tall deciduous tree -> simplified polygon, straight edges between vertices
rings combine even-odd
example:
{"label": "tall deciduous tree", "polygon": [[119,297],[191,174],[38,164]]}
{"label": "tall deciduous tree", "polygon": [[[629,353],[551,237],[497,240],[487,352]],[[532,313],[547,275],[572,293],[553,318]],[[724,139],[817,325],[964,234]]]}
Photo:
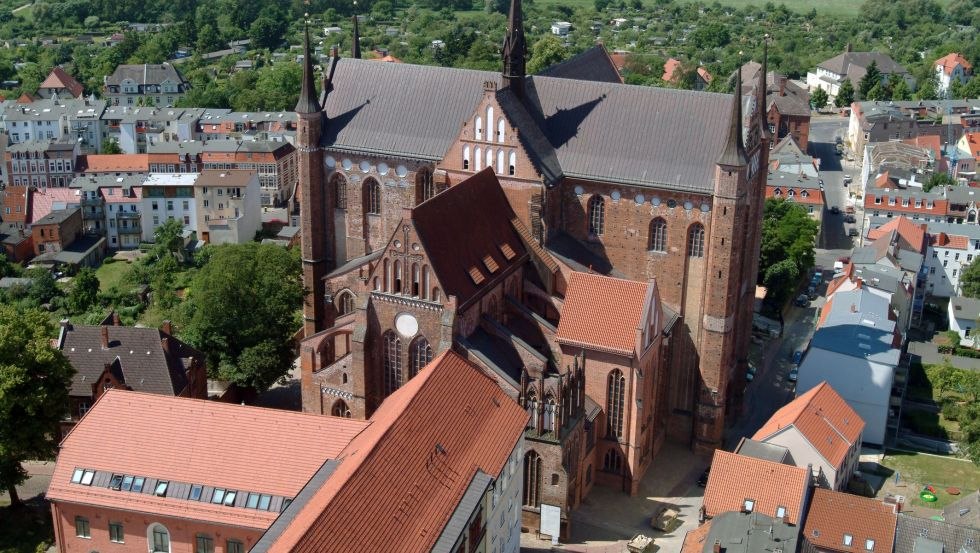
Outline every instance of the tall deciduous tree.
{"label": "tall deciduous tree", "polygon": [[938,391],[940,400],[947,391],[957,388],[962,381],[961,371],[953,366],[947,356],[941,363],[929,367],[926,371],[930,384]]}
{"label": "tall deciduous tree", "polygon": [[806,273],[814,264],[814,246],[818,223],[809,217],[807,210],[797,203],[781,199],[768,199],[765,205],[763,219],[760,253],[760,266],[759,275],[761,282],[769,288],[771,297],[779,301],[786,299],[795,286],[800,275]]}
{"label": "tall deciduous tree", "polygon": [[67,298],[69,308],[73,314],[83,313],[96,303],[100,284],[94,270],[86,267],[81,270],[73,279],[72,286]]}
{"label": "tall deciduous tree", "polygon": [[980,257],[978,257],[963,269],[960,276],[960,292],[967,297],[980,299]]}
{"label": "tall deciduous tree", "polygon": [[526,70],[528,74],[535,74],[550,66],[562,61],[567,54],[566,48],[556,36],[549,34],[534,43],[531,49],[532,53],[530,58],[527,63]]}
{"label": "tall deciduous tree", "polygon": [[849,106],[854,100],[854,89],[850,80],[846,79],[840,86],[834,103],[836,107],[840,108]]}
{"label": "tall deciduous tree", "polygon": [[24,460],[49,458],[55,453],[59,422],[68,411],[68,391],[74,370],[62,353],[51,347],[50,340],[53,330],[46,314],[37,310],[18,311],[12,306],[0,305],[0,487],[8,491],[13,505],[20,502],[15,486],[23,482],[28,476],[21,464]]}
{"label": "tall deciduous tree", "polygon": [[208,354],[209,374],[261,391],[267,388],[288,371],[292,361],[289,338],[300,326],[298,313],[304,293],[300,277],[300,263],[296,251],[255,243],[212,247],[209,262],[201,268],[192,282],[189,295],[183,306],[183,338]]}

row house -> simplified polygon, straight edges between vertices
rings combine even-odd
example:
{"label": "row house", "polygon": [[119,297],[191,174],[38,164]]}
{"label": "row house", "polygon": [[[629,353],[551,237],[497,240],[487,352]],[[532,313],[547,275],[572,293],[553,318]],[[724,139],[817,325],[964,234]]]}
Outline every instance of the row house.
{"label": "row house", "polygon": [[195,190],[199,239],[207,243],[220,244],[240,244],[253,240],[261,226],[260,214],[261,210],[260,198],[259,176],[255,171],[235,170],[206,170],[201,173],[194,183]]}
{"label": "row house", "polygon": [[[863,199],[864,217],[862,223],[862,235],[875,226],[875,221],[879,219],[889,219],[899,216],[903,216],[915,222],[946,222],[950,208],[950,200],[940,192],[925,192],[920,188],[897,189],[893,188],[872,188],[866,191]],[[887,184],[887,174],[879,176],[883,184]]]}
{"label": "row house", "polygon": [[145,180],[142,187],[142,200],[140,208],[141,213],[142,237],[143,241],[153,241],[156,228],[168,219],[175,219],[181,222],[186,230],[196,230],[198,226],[197,215],[194,196],[194,184],[198,177],[196,173],[173,174],[167,173],[152,173]]}
{"label": "row house", "polygon": [[147,145],[172,140],[177,140],[180,135],[180,127],[179,120],[184,111],[179,108],[133,107],[124,105],[107,108],[102,118],[105,124],[105,137],[113,139],[117,141],[122,152],[128,154],[147,154]]}
{"label": "row house", "polygon": [[847,138],[852,151],[861,155],[865,145],[876,142],[899,141],[915,138],[919,136],[940,136],[944,144],[952,136],[952,141],[957,141],[980,113],[980,99],[968,99],[964,100],[940,101],[868,101],[854,102],[851,106],[851,112],[848,125]]}
{"label": "row house", "polygon": [[104,77],[104,93],[113,106],[158,106],[162,107],[173,106],[183,97],[190,88],[190,84],[173,65],[166,63],[161,64],[118,65],[112,75]]}
{"label": "row house", "polygon": [[820,222],[826,206],[824,192],[819,176],[819,160],[804,153],[793,136],[786,136],[771,149],[766,187],[766,198],[781,198],[798,203],[804,207],[813,219]]}
{"label": "row house", "polygon": [[74,176],[80,152],[80,144],[69,137],[57,139],[31,140],[9,145],[4,152],[4,161],[6,168],[6,184],[16,186],[29,186],[41,189],[67,187]]}
{"label": "row house", "polygon": [[199,172],[203,169],[202,156],[205,145],[205,141],[195,140],[183,140],[179,141],[166,141],[147,145],[149,172],[184,173],[190,172],[194,173]]}
{"label": "row house", "polygon": [[261,204],[265,206],[283,206],[297,183],[298,171],[295,147],[290,143],[282,141],[252,140],[209,140],[204,146],[201,156],[204,169],[223,170],[247,170],[257,172],[261,190]]}
{"label": "row house", "polygon": [[[852,254],[850,263],[845,272],[852,285],[856,286],[857,280],[861,280],[864,284],[890,293],[893,311],[897,314],[898,328],[903,335],[907,332],[912,322],[920,320],[928,289],[929,267],[924,263],[928,244],[927,225],[923,223],[917,224],[902,215],[894,219],[875,219],[865,238],[866,246],[855,249]],[[837,281],[830,286],[834,289],[848,289],[847,285],[839,288]]]}
{"label": "row house", "polygon": [[108,247],[112,249],[130,249],[138,246],[141,230],[139,206],[141,199],[140,190],[146,175],[115,176],[111,175],[92,176],[84,175],[72,180],[71,187],[76,199],[82,207],[85,233],[105,236],[108,240]]}
{"label": "row house", "polygon": [[291,138],[296,132],[296,120],[294,112],[233,112],[215,113],[202,116],[198,123],[198,130],[201,139],[208,140],[227,138],[242,138],[248,136],[253,136],[263,133],[270,137],[284,139]]}
{"label": "row house", "polygon": [[106,101],[96,100],[93,95],[87,98],[61,100],[56,96],[49,99],[41,99],[27,104],[9,103],[4,106],[0,126],[7,134],[9,143],[13,144],[35,140],[66,139],[78,141],[82,152],[87,153],[99,152],[102,144],[102,129],[101,118],[106,106]]}

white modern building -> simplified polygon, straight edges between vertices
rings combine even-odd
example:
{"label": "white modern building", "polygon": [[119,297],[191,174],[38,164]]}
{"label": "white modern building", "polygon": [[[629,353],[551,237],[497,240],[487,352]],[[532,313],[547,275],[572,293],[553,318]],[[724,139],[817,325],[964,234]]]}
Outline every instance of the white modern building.
{"label": "white modern building", "polygon": [[93,96],[77,99],[60,99],[56,96],[52,98],[37,100],[29,104],[21,104],[14,102],[5,102],[0,122],[0,128],[6,131],[10,143],[17,143],[35,140],[69,137],[79,142],[82,153],[95,153],[100,150],[103,136],[103,129],[101,117],[106,107],[106,101],[96,100]]}
{"label": "white modern building", "polygon": [[924,264],[928,267],[927,291],[930,295],[942,297],[953,297],[959,295],[959,280],[965,267],[975,260],[980,252],[980,226],[971,224],[941,223],[929,222],[927,229],[929,240]]}
{"label": "white modern building", "polygon": [[255,171],[235,170],[204,170],[197,179],[194,186],[197,210],[197,231],[199,239],[211,244],[240,244],[253,240],[261,226],[261,211],[259,177]]}
{"label": "white modern building", "polygon": [[194,192],[194,185],[199,175],[195,173],[151,173],[144,182],[142,188],[141,215],[142,240],[153,242],[155,229],[168,219],[175,219],[181,222],[186,230],[196,231],[198,226]]}
{"label": "white modern building", "polygon": [[892,406],[892,389],[900,359],[900,345],[894,321],[890,319],[889,298],[863,287],[854,290],[837,292],[829,299],[821,315],[822,322],[816,331],[800,367],[797,388],[798,397],[825,381],[836,391],[865,422],[863,441],[870,444],[884,445]]}

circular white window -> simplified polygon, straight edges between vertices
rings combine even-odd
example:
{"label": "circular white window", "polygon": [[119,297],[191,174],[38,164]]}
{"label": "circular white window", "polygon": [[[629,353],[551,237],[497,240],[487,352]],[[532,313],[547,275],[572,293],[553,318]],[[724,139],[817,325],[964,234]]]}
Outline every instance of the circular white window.
{"label": "circular white window", "polygon": [[645,200],[645,197],[641,194],[637,194],[634,199],[636,204],[643,204]]}
{"label": "circular white window", "polygon": [[345,170],[349,170],[352,168],[353,164],[351,160],[346,158],[342,160],[342,166]]}
{"label": "circular white window", "polygon": [[417,319],[412,314],[406,313],[400,313],[395,318],[394,324],[398,333],[404,337],[409,338],[413,337],[418,333],[419,327]]}
{"label": "circular white window", "polygon": [[584,188],[581,186],[576,186],[574,189],[575,194],[581,196],[584,192]]}
{"label": "circular white window", "polygon": [[653,207],[657,207],[660,203],[660,198],[659,198],[655,196],[651,198],[650,199],[650,203],[653,204]]}
{"label": "circular white window", "polygon": [[396,240],[398,239],[394,240],[393,244],[395,248],[399,248],[401,247],[401,243],[400,240]]}
{"label": "circular white window", "polygon": [[420,245],[417,243],[413,243],[412,246],[411,245],[413,251],[419,251],[420,249]]}
{"label": "circular white window", "polygon": [[336,165],[336,159],[331,156],[327,156],[326,159],[326,166],[330,168],[334,168]]}
{"label": "circular white window", "polygon": [[385,163],[382,162],[377,165],[377,169],[380,175],[386,175],[390,171],[389,166]]}
{"label": "circular white window", "polygon": [[369,172],[371,167],[370,163],[366,160],[361,162],[359,166],[361,171],[365,173]]}
{"label": "circular white window", "polygon": [[710,207],[709,204],[705,203],[702,203],[700,207],[700,209],[701,211],[706,213],[710,211]]}
{"label": "circular white window", "polygon": [[396,168],[396,173],[398,177],[404,177],[408,174],[408,169],[403,165],[398,165]]}
{"label": "circular white window", "polygon": [[621,197],[621,195],[619,191],[613,191],[610,195],[611,199],[615,201],[619,201]]}
{"label": "circular white window", "polygon": [[687,200],[684,204],[684,209],[690,211],[693,207],[693,206],[692,202],[688,201]]}

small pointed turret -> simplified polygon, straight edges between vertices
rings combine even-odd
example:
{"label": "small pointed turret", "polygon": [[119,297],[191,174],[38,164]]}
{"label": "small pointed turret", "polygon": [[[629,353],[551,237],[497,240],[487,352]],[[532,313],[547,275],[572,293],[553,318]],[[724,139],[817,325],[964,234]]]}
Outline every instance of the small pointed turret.
{"label": "small pointed turret", "polygon": [[[352,16],[353,24],[352,52],[352,57],[356,59],[360,59],[361,58],[359,30],[359,24],[358,17],[356,14]],[[354,4],[356,8],[356,1]]]}
{"label": "small pointed turret", "polygon": [[502,75],[505,86],[510,88],[518,97],[523,97],[524,89],[524,81],[526,74],[526,42],[523,25],[522,6],[521,0],[511,0],[507,31],[503,47],[503,70]]}
{"label": "small pointed turret", "polygon": [[318,102],[314,82],[314,70],[310,46],[310,41],[308,25],[304,22],[304,37],[303,58],[304,56],[303,77],[299,98],[295,110],[298,113],[314,113],[319,112],[321,108]]}
{"label": "small pointed turret", "polygon": [[736,80],[733,95],[733,101],[732,112],[728,136],[725,148],[716,163],[720,165],[735,167],[740,167],[746,165],[747,161],[747,157],[745,152],[742,133],[742,94],[741,67],[736,73]]}

